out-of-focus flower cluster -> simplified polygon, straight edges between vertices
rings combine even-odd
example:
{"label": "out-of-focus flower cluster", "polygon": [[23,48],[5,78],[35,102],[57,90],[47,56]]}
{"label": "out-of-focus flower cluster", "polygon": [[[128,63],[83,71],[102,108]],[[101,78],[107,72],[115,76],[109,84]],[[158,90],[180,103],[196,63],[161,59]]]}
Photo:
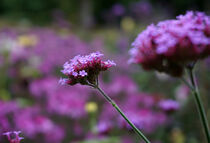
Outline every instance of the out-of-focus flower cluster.
{"label": "out-of-focus flower cluster", "polygon": [[196,12],[188,11],[185,15],[181,15],[176,18],[178,19],[172,20],[168,20],[160,22],[156,25],[153,24],[147,27],[147,29],[140,33],[132,45],[134,47],[130,51],[131,57],[130,62],[134,63],[141,64],[143,68],[147,70],[151,70],[155,69],[161,72],[165,72],[173,76],[181,76],[183,72],[183,69],[186,64],[206,57],[210,55],[210,17],[201,12]]}
{"label": "out-of-focus flower cluster", "polygon": [[[139,92],[138,93],[137,86],[129,77],[121,76],[117,76],[119,77],[114,78],[110,85],[105,86],[108,92],[116,102],[120,104],[120,106],[125,113],[132,122],[140,129],[147,133],[152,133],[161,126],[167,125],[169,120],[168,111],[170,110],[171,112],[176,111],[180,107],[178,102],[174,100],[168,100],[162,99],[161,101],[161,95],[157,94],[150,94]],[[113,108],[112,106],[107,103],[103,105],[102,112],[100,116],[98,125],[97,126],[97,130],[102,134],[106,134],[113,130],[116,127],[124,129],[131,130],[132,129],[123,118],[112,112]],[[172,102],[177,105],[174,109],[172,104],[172,106],[167,108],[162,108],[160,105],[164,104],[162,102],[166,104],[170,104]],[[126,85],[123,83],[127,83]]]}
{"label": "out-of-focus flower cluster", "polygon": [[[15,131],[11,132],[7,132],[2,134],[8,137],[6,138],[8,139],[10,143],[20,143],[20,142],[23,138],[24,137],[19,137],[19,134],[22,132],[20,131]],[[14,138],[11,136],[14,135]]]}
{"label": "out-of-focus flower cluster", "polygon": [[[62,33],[59,34],[52,30],[48,29],[36,28],[38,29],[33,29],[28,32],[25,34],[23,34],[16,30],[6,29],[1,30],[0,37],[0,41],[1,51],[4,55],[9,52],[9,55],[8,60],[12,63],[14,64],[18,62],[22,61],[26,62],[35,69],[37,69],[43,73],[43,74],[47,74],[52,72],[55,68],[62,64],[63,64],[64,61],[68,59],[70,55],[74,55],[79,53],[83,53],[88,50],[87,49],[87,45],[74,35]],[[76,46],[77,50],[73,50]]]}
{"label": "out-of-focus flower cluster", "polygon": [[[147,1],[144,1],[141,0],[137,1],[132,1],[127,7],[124,5],[120,3],[116,3],[113,5],[108,9],[102,13],[102,16],[105,21],[110,24],[116,23],[118,21],[122,18],[125,17],[132,17],[134,20],[143,22],[147,21],[151,16],[152,18],[153,7],[151,3]],[[147,16],[147,19],[145,19],[145,16]]]}
{"label": "out-of-focus flower cluster", "polygon": [[[106,53],[100,41],[96,39],[88,43],[81,40],[75,35],[68,33],[56,32],[50,29],[42,28],[32,29],[24,32],[9,28],[0,31],[0,69],[1,73],[0,78],[0,134],[10,131],[16,130],[20,130],[25,138],[24,141],[33,143],[38,142],[52,143],[82,141],[88,139],[97,139],[102,137],[106,138],[108,134],[117,130],[122,129],[122,132],[117,132],[120,137],[128,134],[123,130],[132,130],[117,113],[113,109],[110,105],[106,104],[104,100],[101,96],[97,96],[95,91],[83,86],[77,85],[73,87],[69,86],[59,86],[58,79],[60,71],[59,67],[70,58],[78,54],[83,54],[95,51],[102,51]],[[106,90],[109,95],[115,100],[133,122],[146,133],[152,135],[158,130],[168,126],[171,115],[159,106],[160,102],[165,100],[160,94],[156,94],[139,92],[138,87],[134,80],[123,73],[124,69],[129,70],[128,66],[125,64],[126,58],[122,56],[118,56],[113,60],[116,60],[118,73],[109,75],[109,73],[102,74],[99,81],[102,88]],[[102,54],[98,53],[94,53],[88,56],[79,56],[68,62],[64,66],[63,72],[68,76],[87,78],[91,74],[89,70],[91,67],[99,70],[97,72],[105,70],[115,64],[111,61],[101,61]],[[106,54],[108,58],[113,59],[111,54]],[[103,79],[109,79],[109,78],[113,79],[109,81]]]}

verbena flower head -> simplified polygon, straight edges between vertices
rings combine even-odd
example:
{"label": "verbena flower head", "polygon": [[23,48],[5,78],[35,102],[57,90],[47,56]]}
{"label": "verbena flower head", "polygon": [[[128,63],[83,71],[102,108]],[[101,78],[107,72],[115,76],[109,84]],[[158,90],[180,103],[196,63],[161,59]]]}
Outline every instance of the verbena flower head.
{"label": "verbena flower head", "polygon": [[2,134],[6,136],[7,136],[8,139],[10,143],[20,143],[20,142],[23,138],[24,137],[19,137],[19,133],[20,135],[21,131],[11,131],[13,132],[8,132]]}
{"label": "verbena flower head", "polygon": [[63,65],[63,69],[61,72],[67,76],[69,77],[67,78],[61,78],[59,82],[61,84],[65,84],[74,85],[78,83],[83,84],[93,84],[95,85],[99,74],[101,71],[105,71],[109,68],[116,65],[113,61],[108,60],[106,61],[102,61],[101,57],[104,55],[99,52],[95,52],[88,55],[83,56],[79,55],[68,61]]}
{"label": "verbena flower head", "polygon": [[201,12],[195,12],[189,11],[184,15],[180,15],[174,20],[168,20],[160,22],[156,25],[153,24],[147,27],[147,29],[140,33],[136,39],[132,44],[133,48],[130,51],[131,58],[129,62],[134,63],[141,64],[144,69],[149,70],[157,70],[161,72],[165,72],[173,76],[181,76],[183,71],[183,67],[187,64],[202,58],[204,58],[210,55],[210,17]]}

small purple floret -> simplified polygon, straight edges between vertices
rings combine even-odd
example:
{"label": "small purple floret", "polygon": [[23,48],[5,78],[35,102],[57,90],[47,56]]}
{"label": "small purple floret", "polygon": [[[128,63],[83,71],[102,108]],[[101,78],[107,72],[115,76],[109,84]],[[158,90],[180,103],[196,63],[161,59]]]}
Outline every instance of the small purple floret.
{"label": "small purple floret", "polygon": [[84,71],[86,70],[83,70],[79,72],[79,75],[83,77],[86,76],[87,76],[87,72]]}
{"label": "small purple floret", "polygon": [[60,78],[59,83],[59,84],[63,85],[67,84],[68,80],[67,78]]}

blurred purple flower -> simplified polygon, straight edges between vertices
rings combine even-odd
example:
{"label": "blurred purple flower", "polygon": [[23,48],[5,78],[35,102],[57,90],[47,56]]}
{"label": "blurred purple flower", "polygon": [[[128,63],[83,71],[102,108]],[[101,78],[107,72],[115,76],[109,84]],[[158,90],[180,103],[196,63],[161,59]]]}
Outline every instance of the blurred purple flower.
{"label": "blurred purple flower", "polygon": [[142,17],[147,16],[151,14],[152,10],[152,5],[147,1],[140,1],[138,2],[133,3],[130,5],[130,9],[132,13],[136,16],[138,17],[136,18],[141,18],[139,17],[144,18]]}
{"label": "blurred purple flower", "polygon": [[2,132],[6,130],[10,130],[13,129],[13,126],[12,126],[10,121],[12,121],[7,117],[11,116],[16,113],[19,109],[17,103],[14,101],[1,101],[0,99],[0,123],[1,129],[0,127],[0,132]]}
{"label": "blurred purple flower", "polygon": [[146,70],[155,70],[167,73],[172,76],[179,77],[183,75],[183,69],[186,64],[209,56],[210,54],[210,36],[209,32],[207,28],[210,24],[210,17],[201,12],[196,12],[188,11],[185,15],[181,15],[176,18],[178,19],[172,20],[167,20],[160,22],[156,25],[152,24],[148,26],[146,30],[139,34],[135,41],[132,44],[133,48],[130,51],[131,58],[130,58],[129,62],[139,64]]}
{"label": "blurred purple flower", "polygon": [[[130,109],[126,111],[125,112],[125,113],[129,118],[138,128],[142,129],[148,133],[152,133],[156,128],[166,123],[166,115],[165,115],[162,113],[155,112],[150,109],[138,109],[140,110],[134,109]],[[124,127],[130,130],[133,129],[121,118],[119,118],[119,122],[121,127]]]}
{"label": "blurred purple flower", "polygon": [[[118,76],[114,77],[113,81],[106,86],[108,94],[111,96],[114,96],[122,94],[120,93],[129,94],[137,92],[138,87],[137,86],[135,82],[131,79],[128,77],[124,75],[120,76]],[[124,84],[125,83],[127,84]]]}
{"label": "blurred purple flower", "polygon": [[83,135],[84,134],[84,130],[81,124],[76,122],[74,124],[73,131],[75,135],[79,137]]}
{"label": "blurred purple flower", "polygon": [[[2,133],[4,134],[2,135],[6,135],[8,140],[9,140],[10,143],[20,143],[21,140],[25,138],[21,137],[19,137],[19,134],[22,132],[20,131],[13,131],[11,132]],[[13,137],[14,135],[14,139]]]}
{"label": "blurred purple flower", "polygon": [[156,107],[157,102],[155,98],[158,97],[158,94],[154,94],[142,93],[137,92],[135,93],[128,93],[128,94],[124,100],[125,101],[122,101],[125,107],[127,106],[131,108],[131,109],[140,108],[144,108],[149,109],[154,107],[155,105]]}
{"label": "blurred purple flower", "polygon": [[97,124],[96,128],[97,126],[97,131],[100,135],[104,135],[108,134],[111,130],[113,128],[111,123],[108,121],[107,121],[103,120],[105,121],[101,121]]}
{"label": "blurred purple flower", "polygon": [[69,28],[70,26],[69,22],[66,20],[63,12],[59,10],[55,10],[55,12],[54,10],[52,15],[54,20],[54,23],[58,26],[62,28]]}
{"label": "blurred purple flower", "polygon": [[[52,72],[52,69],[58,66],[64,62],[67,61],[65,60],[69,57],[69,53],[71,55],[77,54],[77,52],[84,53],[86,50],[86,44],[79,40],[76,36],[72,35],[62,36],[56,34],[55,32],[51,31],[46,31],[48,30],[42,31],[37,30],[33,32],[39,37],[39,41],[35,48],[34,46],[34,51],[32,51],[35,56],[38,56],[41,62],[39,63],[38,67],[42,72],[47,73]],[[77,50],[71,50],[75,48],[76,46],[77,48]],[[57,56],[58,52],[60,56]]]}
{"label": "blurred purple flower", "polygon": [[[61,35],[50,29],[44,28],[35,28],[27,31],[23,34],[19,34],[19,33],[12,29],[9,30],[12,32],[3,32],[5,31],[0,32],[0,45],[2,48],[1,47],[0,51],[4,50],[9,51],[9,58],[11,62],[11,63],[16,63],[20,61],[22,61],[27,64],[28,64],[34,68],[36,68],[42,73],[52,73],[56,67],[57,67],[64,62],[65,62],[69,55],[74,55],[78,53],[85,53],[87,50],[87,44],[81,41],[79,38],[72,34],[66,35]],[[75,49],[76,46],[76,51],[71,49]],[[57,56],[58,52],[60,56]],[[9,34],[11,33],[16,33],[14,34]]]}
{"label": "blurred purple flower", "polygon": [[117,16],[121,16],[125,13],[125,9],[123,5],[121,4],[117,4],[113,5],[111,10],[113,15]]}
{"label": "blurred purple flower", "polygon": [[[89,44],[89,48],[94,49],[96,51],[102,51],[100,50],[104,49],[105,43],[104,44],[105,40],[104,42],[104,37],[97,35],[98,36],[94,38]],[[105,52],[104,50],[103,53]]]}
{"label": "blurred purple flower", "polygon": [[176,89],[175,94],[175,96],[177,100],[181,103],[183,103],[187,100],[190,93],[190,89],[185,85],[181,85]]}
{"label": "blurred purple flower", "polygon": [[18,106],[16,102],[14,101],[1,101],[0,99],[0,116],[3,116],[9,113],[14,112],[12,113],[16,112],[16,111],[18,108]]}
{"label": "blurred purple flower", "polygon": [[44,102],[46,106],[45,106],[47,110],[48,111],[53,114],[56,114],[68,116],[74,118],[79,118],[85,115],[86,114],[85,109],[85,105],[88,98],[87,94],[89,94],[89,90],[78,85],[73,88],[69,87],[62,86],[58,86],[57,78],[53,77],[45,77],[47,78],[40,79],[33,81],[30,85],[30,90],[33,95],[43,100],[43,96],[45,100]]}
{"label": "blurred purple flower", "polygon": [[133,143],[133,140],[129,137],[126,136],[122,138],[121,142],[124,143]]}
{"label": "blurred purple flower", "polygon": [[[127,93],[129,94],[124,94],[124,97],[120,95],[120,99],[116,100],[116,101],[122,108],[125,113],[128,117],[137,127],[142,129],[143,130],[148,133],[153,133],[157,128],[166,124],[168,119],[166,114],[164,112],[156,110],[155,109],[158,104],[158,103],[154,97],[158,95],[154,95],[143,93],[130,93],[132,94]],[[107,104],[104,104],[102,112],[100,116],[99,123],[103,123],[100,127],[106,131],[110,131],[115,127],[123,128],[126,129],[130,130],[132,129],[122,117],[116,115],[111,111],[113,111],[112,107]]]}
{"label": "blurred purple flower", "polygon": [[[18,128],[22,129],[22,130],[26,135],[27,136],[32,138],[35,137],[36,134],[41,133],[45,133],[53,129],[53,124],[48,118],[44,116],[39,114],[39,109],[37,108],[27,108],[19,111],[16,116],[16,120],[15,121]],[[21,116],[18,115],[22,114],[21,115]]]}
{"label": "blurred purple flower", "polygon": [[56,141],[60,142],[64,137],[64,133],[63,129],[56,125],[47,117],[41,114],[40,109],[37,107],[27,107],[29,108],[25,108],[17,112],[15,116],[15,121],[17,128],[21,129],[28,138],[35,138],[40,134],[44,135],[46,141],[49,140],[48,137],[53,134],[56,134],[52,136],[54,137],[52,138],[55,139],[50,141]]}
{"label": "blurred purple flower", "polygon": [[62,140],[63,140],[65,136],[65,132],[63,128],[58,126],[56,126],[50,131],[45,133],[45,136],[44,134],[46,142],[51,143],[55,143],[62,142]]}
{"label": "blurred purple flower", "polygon": [[127,50],[129,46],[129,41],[128,37],[120,37],[117,41],[116,45],[119,51],[124,53],[126,50],[127,52]]}
{"label": "blurred purple flower", "polygon": [[161,100],[159,103],[159,107],[164,111],[168,113],[170,113],[174,111],[177,111],[180,107],[180,105],[177,101],[169,99],[167,100]]}
{"label": "blurred purple flower", "polygon": [[55,91],[58,85],[57,82],[57,78],[53,77],[44,77],[46,78],[39,79],[32,81],[31,82],[29,88],[30,91],[33,96],[34,94],[34,96],[38,97],[49,95]]}
{"label": "blurred purple flower", "polygon": [[87,100],[87,95],[88,93],[84,90],[80,88],[74,87],[74,89],[65,89],[61,88],[57,90],[49,96],[47,103],[47,107],[49,111],[50,112],[55,114],[64,115],[74,118],[79,118],[84,117],[84,116],[86,113],[85,109],[85,105]]}

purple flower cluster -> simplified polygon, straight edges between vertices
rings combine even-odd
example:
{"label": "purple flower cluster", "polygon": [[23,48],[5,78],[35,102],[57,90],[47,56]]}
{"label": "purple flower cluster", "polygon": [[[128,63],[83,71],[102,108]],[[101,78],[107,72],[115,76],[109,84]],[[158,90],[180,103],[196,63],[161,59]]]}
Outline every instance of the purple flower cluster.
{"label": "purple flower cluster", "polygon": [[[59,125],[55,123],[48,117],[42,113],[40,112],[44,110],[42,110],[37,106],[36,105],[31,107],[20,107],[20,106],[17,101],[4,102],[2,100],[0,103],[0,108],[4,112],[0,112],[0,125],[1,127],[0,132],[3,132],[7,130],[17,129],[23,131],[23,134],[29,139],[33,139],[38,138],[38,135],[42,135],[44,138],[43,137],[44,142],[60,142],[64,137],[64,132],[63,128]],[[11,139],[12,143],[16,143],[17,140],[22,138],[18,138],[17,134],[21,132],[9,132],[5,135]],[[55,134],[52,138],[47,136],[50,134]],[[15,139],[13,138],[14,136],[15,134]]]}
{"label": "purple flower cluster", "polygon": [[117,16],[121,16],[125,13],[125,9],[123,5],[119,4],[116,4],[112,6],[112,10],[111,10],[113,15]]}
{"label": "purple flower cluster", "polygon": [[[161,100],[161,95],[157,94],[150,94],[138,92],[136,85],[129,77],[123,76],[118,76],[117,78],[113,78],[113,81],[111,81],[111,84],[102,86],[109,91],[109,94],[116,102],[122,109],[124,112],[128,117],[137,127],[141,129],[145,132],[149,134],[151,134],[160,127],[163,126],[168,123],[169,120],[167,112],[164,111],[166,110],[159,110],[159,102],[163,100]],[[112,131],[113,131],[115,127],[121,128],[122,129],[131,130],[131,128],[123,118],[113,112],[113,108],[112,106],[108,104],[104,104],[102,109],[98,123],[96,127],[99,134],[108,134]],[[123,83],[127,83],[127,88],[123,87]]]}
{"label": "purple flower cluster", "polygon": [[85,109],[85,105],[87,101],[87,96],[86,96],[89,92],[85,89],[78,85],[73,88],[75,89],[71,89],[69,86],[68,88],[64,86],[58,86],[57,80],[59,79],[52,77],[47,77],[42,79],[41,79],[31,82],[30,86],[30,90],[31,94],[39,100],[40,99],[45,99],[45,101],[41,101],[46,104],[47,111],[54,114],[59,115],[67,116],[73,118],[78,118],[82,117],[86,114]]}
{"label": "purple flower cluster", "polygon": [[134,83],[134,81],[128,77],[124,75],[123,77],[123,75],[119,76],[120,75],[114,77],[112,82],[110,83],[108,84],[110,85],[104,85],[104,88],[107,89],[107,93],[111,96],[116,96],[120,94],[124,94],[129,95],[133,93],[136,93],[138,90],[136,83]]}
{"label": "purple flower cluster", "polygon": [[10,130],[12,129],[12,125],[10,123],[8,119],[8,117],[12,112],[13,114],[18,110],[18,106],[17,103],[13,101],[7,102],[1,101],[0,99],[0,127],[1,125],[0,131],[1,133],[5,131],[6,130]]}
{"label": "purple flower cluster", "polygon": [[[115,96],[117,102],[131,121],[140,129],[149,134],[151,134],[157,129],[161,126],[167,123],[168,119],[168,118],[164,111],[158,111],[154,109],[158,107],[158,103],[154,97],[156,97],[155,96],[147,94],[141,93],[137,93],[133,94],[130,94],[129,97],[120,95],[119,93],[118,98]],[[101,134],[107,134],[111,131],[116,127],[123,129],[129,130],[133,130],[132,129],[123,118],[113,113],[113,110],[111,106],[107,104],[106,103],[103,107],[102,113],[101,113],[99,121],[97,125],[98,132]]]}
{"label": "purple flower cluster", "polygon": [[66,62],[63,66],[63,68],[62,73],[69,77],[65,79],[60,79],[59,83],[61,84],[65,84],[74,85],[78,83],[83,84],[91,84],[95,85],[99,74],[101,71],[105,71],[109,68],[116,65],[113,61],[108,60],[106,61],[102,61],[101,57],[104,55],[99,52],[95,52],[97,53],[92,53],[88,55],[84,56],[79,56],[81,55],[76,56],[68,62]]}
{"label": "purple flower cluster", "polygon": [[[30,65],[41,73],[48,74],[52,72],[52,70],[53,70],[64,62],[65,62],[68,57],[75,54],[79,53],[83,53],[87,51],[87,44],[79,39],[78,37],[72,34],[66,35],[57,33],[54,31],[50,29],[44,28],[35,28],[37,29],[32,29],[25,31],[27,32],[22,33],[12,29],[6,30],[0,32],[0,42],[1,50],[0,55],[4,52],[8,52],[9,53],[8,57],[11,63],[14,64],[22,62],[25,62],[26,65]],[[74,47],[77,47],[77,50],[74,50]],[[61,56],[58,56],[58,52],[59,54]]]}
{"label": "purple flower cluster", "polygon": [[[17,128],[22,129],[22,130],[26,136],[32,139],[33,139],[37,138],[39,134],[42,134],[44,136],[44,140],[47,142],[60,142],[64,137],[64,131],[61,126],[57,125],[49,118],[45,115],[42,115],[40,108],[32,107],[31,108],[19,109],[21,110],[17,111],[16,110],[15,121]],[[53,139],[49,138],[48,137],[49,134],[55,134]]]}
{"label": "purple flower cluster", "polygon": [[161,72],[165,72],[173,76],[181,76],[183,72],[183,68],[186,64],[208,56],[210,55],[210,17],[201,12],[196,12],[189,11],[185,15],[181,15],[176,18],[178,19],[172,20],[168,20],[160,22],[156,25],[153,24],[147,27],[147,29],[140,33],[132,45],[134,47],[130,51],[131,57],[130,62],[133,63],[141,64],[145,70],[151,70],[155,69]]}
{"label": "purple flower cluster", "polygon": [[[25,138],[22,137],[19,137],[19,134],[22,132],[20,131],[13,131],[11,132],[7,132],[2,134],[8,137],[6,138],[8,139],[10,143],[20,143],[21,140]],[[12,137],[14,134],[15,137],[14,138]]]}
{"label": "purple flower cluster", "polygon": [[70,117],[74,119],[78,119],[84,117],[86,114],[85,107],[87,100],[87,93],[85,93],[85,90],[75,87],[73,91],[72,89],[70,90],[61,88],[57,90],[48,97],[47,106],[49,107],[47,107],[50,113],[52,113],[65,116]]}

